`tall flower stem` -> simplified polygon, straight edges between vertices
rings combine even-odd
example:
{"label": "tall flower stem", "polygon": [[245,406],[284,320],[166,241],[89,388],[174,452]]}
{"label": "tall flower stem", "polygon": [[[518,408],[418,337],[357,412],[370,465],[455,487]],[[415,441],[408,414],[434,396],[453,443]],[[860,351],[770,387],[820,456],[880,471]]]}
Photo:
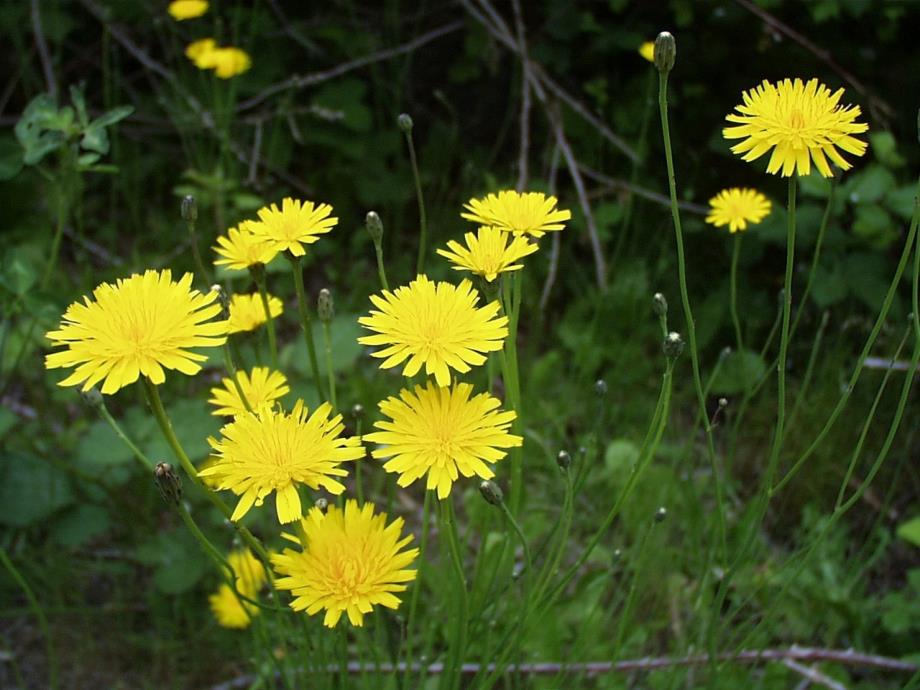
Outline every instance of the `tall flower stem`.
{"label": "tall flower stem", "polygon": [[451,499],[440,500],[440,537],[445,539],[455,579],[456,607],[455,629],[451,642],[446,674],[442,679],[445,689],[451,690],[459,684],[460,670],[465,654],[468,617],[468,599],[467,586]]}
{"label": "tall flower stem", "polygon": [[422,529],[418,559],[419,571],[413,586],[410,601],[404,644],[405,666],[402,687],[409,688],[408,683],[412,664],[409,657],[413,652],[412,646],[414,627],[419,595],[423,582],[423,569],[426,562],[426,554],[428,546],[428,537],[430,529],[431,499],[432,492],[426,490],[423,504],[422,521]]}
{"label": "tall flower stem", "polygon": [[132,454],[146,472],[153,469],[154,465],[133,441],[127,435],[108,410],[100,394],[100,399],[96,406],[100,414],[126,446],[131,450]]}
{"label": "tall flower stem", "polygon": [[197,268],[202,279],[208,284],[212,283],[212,278],[210,273],[206,267],[201,255],[198,240],[196,225],[196,219],[189,218],[186,222],[189,235],[189,239],[192,249],[194,261]]}
{"label": "tall flower stem", "polygon": [[334,410],[337,410],[337,402],[335,376],[333,368],[330,326],[326,320],[321,323],[324,346],[326,370],[327,372],[328,388],[330,396],[330,402]]}
{"label": "tall flower stem", "polygon": [[736,234],[734,238],[731,262],[730,279],[730,306],[731,316],[735,332],[737,352],[742,352],[744,348],[740,320],[738,315],[737,302],[737,271],[738,261],[742,240],[742,234]]}
{"label": "tall flower stem", "polygon": [[314,382],[320,401],[327,400],[324,392],[320,375],[315,345],[313,340],[312,323],[308,304],[306,300],[300,257],[290,257],[300,317],[308,352]]}
{"label": "tall flower stem", "polygon": [[724,559],[727,552],[725,514],[722,486],[719,467],[716,458],[712,427],[709,421],[701,377],[695,325],[688,294],[682,229],[678,205],[674,167],[669,128],[667,98],[668,72],[659,70],[659,91],[658,100],[667,168],[671,211],[675,233],[678,261],[678,275],[683,309],[689,343],[694,384],[698,403],[706,434],[708,453],[715,493],[721,552]]}
{"label": "tall flower stem", "polygon": [[382,241],[374,241],[377,269],[378,275],[381,285],[385,290],[389,290],[389,288],[383,256],[383,252]]}
{"label": "tall flower stem", "polygon": [[[233,513],[220,497],[206,486],[198,476],[197,471],[176,436],[171,423],[163,405],[156,386],[145,377],[142,377],[144,390],[151,409],[164,437],[189,478],[205,495],[224,517],[228,520]],[[237,523],[232,523],[240,535],[245,544],[262,560],[266,567],[270,567],[270,560],[266,550],[247,528]]]}
{"label": "tall flower stem", "polygon": [[419,248],[416,266],[416,275],[423,273],[426,249],[427,237],[427,224],[426,209],[422,189],[419,170],[412,132],[412,127],[403,128],[407,143],[412,171],[417,201],[419,215],[420,229]]}
{"label": "tall flower stem", "polygon": [[253,412],[253,408],[247,398],[239,381],[238,371],[235,365],[230,344],[229,338],[222,347],[224,357],[225,367],[237,393],[247,412]]}
{"label": "tall flower stem", "polygon": [[279,370],[277,344],[276,329],[273,317],[271,312],[265,277],[264,268],[260,271],[253,271],[253,277],[255,278],[259,291],[262,304],[266,319],[266,323],[271,361],[273,369]]}
{"label": "tall flower stem", "polygon": [[[518,431],[523,429],[522,411],[517,351],[517,330],[521,299],[520,271],[515,271],[512,276],[505,275],[502,279],[502,304],[509,321],[508,328],[509,332],[505,344],[502,360],[504,380],[508,402],[517,415],[513,425]],[[523,455],[521,447],[511,448],[510,458],[511,464],[510,506],[511,514],[518,515],[521,508],[523,493]]]}

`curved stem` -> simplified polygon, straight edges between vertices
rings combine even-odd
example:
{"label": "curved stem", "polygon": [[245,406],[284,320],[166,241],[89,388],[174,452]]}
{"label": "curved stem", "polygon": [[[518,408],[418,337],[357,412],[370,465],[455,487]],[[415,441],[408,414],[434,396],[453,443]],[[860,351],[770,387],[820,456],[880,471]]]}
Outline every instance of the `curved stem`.
{"label": "curved stem", "polygon": [[737,307],[737,269],[738,261],[742,239],[742,234],[736,233],[734,239],[731,262],[730,281],[730,306],[731,316],[735,332],[736,346],[738,353],[742,352],[744,348],[741,327]]}
{"label": "curved stem", "polygon": [[276,370],[279,369],[276,333],[276,329],[273,316],[271,312],[264,270],[257,274],[256,280],[259,291],[262,304],[266,319],[266,323],[272,368]]}
{"label": "curved stem", "polygon": [[427,235],[427,223],[425,203],[423,196],[417,159],[411,130],[404,133],[407,141],[416,194],[419,214],[420,228],[419,251],[416,266],[416,275],[421,274],[423,271],[426,249]]}
{"label": "curved stem", "polygon": [[144,470],[149,471],[154,468],[154,464],[125,433],[117,422],[108,410],[103,399],[98,401],[97,408],[101,415],[106,421],[116,434],[131,451],[133,455],[139,462]]}
{"label": "curved stem", "polygon": [[331,341],[330,326],[327,321],[322,321],[322,331],[324,344],[325,358],[327,373],[328,388],[330,395],[330,400],[333,410],[337,410],[337,403],[335,374],[333,369],[332,356],[332,348]]}
{"label": "curved stem", "polygon": [[467,610],[468,594],[461,553],[459,547],[452,503],[449,499],[440,501],[441,537],[446,539],[451,562],[456,582],[457,605],[454,635],[448,660],[448,671],[446,681],[448,690],[456,686],[460,676],[460,670],[465,654],[468,610]]}
{"label": "curved stem", "polygon": [[315,345],[313,340],[312,325],[309,307],[306,300],[300,257],[289,257],[291,262],[295,285],[301,322],[307,347],[310,364],[314,382],[320,401],[326,400],[326,396],[323,390],[318,364]]}
{"label": "curved stem", "polygon": [[405,642],[406,665],[402,685],[408,688],[410,661],[408,657],[412,654],[412,638],[419,596],[423,580],[423,570],[428,543],[431,497],[432,492],[426,490],[423,506],[422,521],[422,530],[418,560],[419,566],[419,571],[413,586],[408,613]]}
{"label": "curved stem", "polygon": [[374,241],[377,270],[379,279],[384,290],[389,290],[389,288],[383,257],[383,249],[381,241]]}

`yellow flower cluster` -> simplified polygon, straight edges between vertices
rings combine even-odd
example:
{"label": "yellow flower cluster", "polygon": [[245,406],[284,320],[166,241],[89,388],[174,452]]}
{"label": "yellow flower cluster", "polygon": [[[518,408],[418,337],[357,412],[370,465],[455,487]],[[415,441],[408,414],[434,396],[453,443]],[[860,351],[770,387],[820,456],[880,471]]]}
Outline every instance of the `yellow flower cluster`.
{"label": "yellow flower cluster", "polygon": [[234,584],[237,592],[227,583],[221,584],[217,591],[209,597],[209,604],[217,622],[223,627],[234,629],[244,629],[249,626],[253,618],[259,614],[259,608],[245,599],[254,600],[267,580],[265,570],[261,564],[248,549],[238,549],[227,555],[227,562],[233,571]]}
{"label": "yellow flower cluster", "polygon": [[201,70],[213,70],[217,78],[228,79],[245,72],[251,68],[251,59],[248,53],[240,48],[229,46],[219,47],[213,38],[204,38],[187,45],[185,55]]}

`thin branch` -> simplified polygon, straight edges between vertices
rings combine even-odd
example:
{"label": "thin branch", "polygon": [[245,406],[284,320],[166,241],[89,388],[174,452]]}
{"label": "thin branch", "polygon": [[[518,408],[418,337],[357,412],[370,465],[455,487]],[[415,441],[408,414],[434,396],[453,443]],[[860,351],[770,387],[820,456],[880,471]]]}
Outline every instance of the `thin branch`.
{"label": "thin branch", "polygon": [[[856,667],[873,668],[889,672],[912,673],[920,671],[920,665],[888,657],[858,652],[852,649],[844,650],[793,646],[785,649],[747,650],[736,653],[724,653],[717,655],[716,660],[748,665],[770,662],[784,663],[788,660],[804,662],[827,662]],[[706,665],[711,661],[708,655],[699,654],[680,657],[647,657],[616,662],[605,661],[595,662],[567,663],[550,662],[511,664],[506,667],[505,672],[529,675],[553,675],[564,673],[595,675],[609,673],[626,673],[674,667],[692,667]],[[367,664],[359,662],[347,662],[347,670],[350,674],[369,673],[387,674],[405,671],[408,664],[401,662],[397,664]],[[212,690],[231,690],[248,687],[255,680],[255,676],[244,676],[212,687]],[[430,675],[437,675],[445,671],[442,662],[425,665],[413,663],[407,667],[414,673],[424,672]],[[463,663],[459,672],[465,675],[475,675],[484,669],[488,672],[495,669],[494,664]],[[340,666],[336,664],[328,668],[328,672],[339,672]]]}
{"label": "thin branch", "polygon": [[522,70],[521,89],[521,102],[519,120],[519,144],[518,177],[516,186],[517,192],[523,192],[527,186],[529,161],[530,137],[530,112],[531,108],[530,63],[526,42],[526,33],[520,0],[512,0],[519,50],[522,56],[521,65]]}
{"label": "thin branch", "polygon": [[[666,207],[670,208],[670,202],[669,197],[644,187],[632,183],[625,179],[612,177],[595,170],[583,164],[579,164],[580,171],[588,178],[604,184],[609,189],[628,191],[640,197]],[[679,201],[678,206],[682,210],[701,215],[706,215],[710,210],[705,206],[689,202]]]}
{"label": "thin branch", "polygon": [[[539,306],[541,312],[546,309],[551,292],[556,280],[561,250],[561,233],[555,231],[552,235],[550,262],[546,280],[540,299]],[[555,145],[551,157],[550,169],[548,181],[548,187],[551,194],[555,195],[556,191],[556,180],[557,176],[560,150],[558,145]]]}
{"label": "thin branch", "polygon": [[815,684],[823,686],[831,690],[848,690],[846,686],[838,682],[817,670],[803,665],[791,659],[784,659],[783,665],[800,674],[811,684]]}
{"label": "thin branch", "polygon": [[240,102],[237,107],[238,112],[249,110],[274,95],[292,89],[298,89],[317,84],[342,75],[354,70],[374,63],[388,60],[414,51],[422,46],[446,35],[461,29],[464,25],[462,21],[454,21],[421,35],[410,41],[399,46],[379,51],[351,60],[347,61],[329,69],[305,75],[295,75],[283,81],[270,86],[252,98]]}
{"label": "thin branch", "polygon": [[42,24],[39,4],[39,0],[31,0],[31,19],[35,43],[39,55],[43,73],[50,95],[56,99],[58,94],[58,88],[54,73],[51,59],[44,33]]}

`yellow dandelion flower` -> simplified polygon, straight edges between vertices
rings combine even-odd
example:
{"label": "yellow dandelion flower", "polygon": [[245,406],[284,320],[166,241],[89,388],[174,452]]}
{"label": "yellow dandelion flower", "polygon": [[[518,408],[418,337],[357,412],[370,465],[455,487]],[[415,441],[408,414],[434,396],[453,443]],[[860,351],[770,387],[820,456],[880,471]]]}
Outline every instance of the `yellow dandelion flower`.
{"label": "yellow dandelion flower", "polygon": [[229,79],[249,70],[251,66],[251,58],[244,50],[234,47],[221,47],[215,48],[201,56],[196,62],[197,67],[204,69],[213,69],[217,77],[223,79]]}
{"label": "yellow dandelion flower", "polygon": [[[249,375],[244,371],[237,371],[237,382],[251,408],[255,410],[280,398],[289,392],[286,376],[278,371],[272,371],[266,367],[255,367]],[[247,412],[246,406],[240,396],[236,385],[230,377],[223,379],[220,387],[211,388],[212,398],[208,401],[218,408],[212,414],[219,416],[237,416]]]}
{"label": "yellow dandelion flower", "polygon": [[500,273],[521,269],[523,264],[513,263],[537,251],[538,246],[523,235],[513,236],[509,245],[509,233],[493,227],[481,226],[477,234],[465,233],[466,248],[457,241],[448,241],[448,250],[438,248],[437,253],[454,263],[454,270],[466,270],[485,277],[488,282],[494,281]]}
{"label": "yellow dandelion flower", "polygon": [[82,384],[84,392],[104,379],[101,392],[111,394],[145,376],[154,384],[161,384],[165,379],[164,368],[177,370],[187,375],[197,374],[207,357],[189,349],[223,345],[228,331],[228,322],[211,320],[222,311],[215,292],[201,293],[191,288],[193,274],[187,273],[177,282],[173,281],[169,270],[158,271],[148,270],[143,275],[135,274],[126,279],[118,279],[115,284],[104,283],[93,290],[93,299],[87,297],[70,305],[65,312],[59,329],[48,332],[46,338],[67,348],[47,355],[45,361],[46,368],[76,367],[75,371],[58,385],[67,386]]}
{"label": "yellow dandelion flower", "polygon": [[[253,617],[259,614],[259,608],[239,597],[227,583],[220,585],[217,592],[209,597],[210,608],[220,626],[233,629],[243,629],[249,626]],[[234,572],[236,590],[244,596],[253,600],[268,579],[262,565],[251,553],[248,549],[239,549],[228,554],[227,561]]]}
{"label": "yellow dandelion flower", "polygon": [[470,212],[461,214],[462,218],[482,224],[495,227],[518,234],[525,234],[537,238],[541,237],[548,231],[558,231],[564,228],[563,221],[571,220],[570,210],[556,210],[557,201],[556,197],[534,192],[519,193],[510,189],[494,194],[490,194],[483,199],[471,199],[464,207]]}
{"label": "yellow dandelion flower", "polygon": [[196,66],[202,69],[208,69],[204,65],[204,61],[207,55],[215,50],[218,46],[213,38],[206,38],[192,42],[186,47],[185,54]]}
{"label": "yellow dandelion flower", "polygon": [[642,43],[638,50],[639,55],[649,62],[654,63],[654,53],[655,45],[654,41],[647,41]]}
{"label": "yellow dandelion flower", "polygon": [[204,477],[215,475],[220,477],[220,488],[234,492],[240,499],[231,517],[232,521],[238,521],[255,505],[261,505],[266,497],[275,491],[277,515],[280,523],[292,522],[302,517],[301,504],[297,484],[304,484],[314,490],[322,488],[337,496],[346,488],[333,477],[346,477],[347,471],[338,466],[343,462],[362,458],[365,452],[359,437],[341,438],[344,428],[341,415],[330,416],[332,409],[328,403],[322,403],[311,415],[302,401],[297,401],[291,414],[265,406],[254,413],[239,416],[222,428],[220,441],[209,437],[209,443],[220,460],[212,466],[199,470],[199,476]]}
{"label": "yellow dandelion flower", "polygon": [[236,581],[237,589],[251,598],[262,588],[267,581],[267,577],[264,566],[252,553],[248,548],[241,548],[231,551],[227,556],[227,562],[233,570]]}
{"label": "yellow dandelion flower", "polygon": [[304,246],[316,242],[321,234],[328,233],[338,222],[338,218],[329,216],[333,210],[331,205],[323,203],[318,205],[308,201],[304,202],[290,198],[283,198],[281,210],[274,204],[261,208],[258,212],[259,221],[254,222],[251,227],[258,237],[262,237],[278,251],[290,251],[293,256],[301,256],[305,254]]}
{"label": "yellow dandelion flower", "polygon": [[794,80],[786,79],[774,85],[765,79],[760,86],[742,93],[743,104],[735,107],[738,112],[726,115],[726,120],[739,124],[722,129],[726,139],[743,139],[730,149],[747,161],[753,161],[773,149],[766,172],[788,177],[795,173],[808,176],[812,160],[822,176],[831,178],[832,174],[827,157],[845,171],[852,165],[843,158],[837,148],[856,156],[863,156],[868,144],[850,135],[866,132],[869,125],[855,121],[862,114],[859,105],[840,106],[839,102],[844,92],[842,88],[833,93],[816,79],[811,79],[805,84],[798,78]]}
{"label": "yellow dandelion flower", "polygon": [[403,550],[412,540],[412,536],[402,537],[403,520],[399,517],[388,525],[386,513],[374,514],[375,506],[369,502],[360,507],[355,500],[347,500],[344,510],[330,504],[327,514],[315,507],[301,520],[302,534],[302,550],[285,549],[283,553],[271,556],[274,568],[279,577],[275,581],[276,588],[290,591],[294,597],[290,604],[292,609],[312,615],[325,609],[324,626],[335,627],[344,612],[353,626],[362,626],[364,615],[371,612],[376,604],[397,610],[401,602],[395,594],[405,591],[409,582],[415,579],[417,571],[408,569],[420,552],[417,548]]}
{"label": "yellow dandelion flower", "polygon": [[390,397],[379,403],[380,411],[390,419],[376,422],[374,427],[380,430],[365,435],[364,439],[382,445],[371,453],[376,458],[392,458],[382,466],[387,472],[399,473],[398,484],[405,487],[427,474],[426,490],[437,490],[439,500],[449,496],[454,481],[460,476],[478,476],[484,479],[491,479],[495,474],[487,464],[499,461],[507,455],[506,448],[522,446],[523,438],[508,432],[516,416],[515,411],[499,411],[500,401],[486,392],[471,398],[472,384],[459,383],[450,388],[438,388],[429,382],[426,387],[416,386],[413,392],[403,389],[399,398]]}
{"label": "yellow dandelion flower", "polygon": [[218,236],[217,245],[212,247],[219,258],[215,259],[213,263],[217,266],[225,266],[230,270],[246,270],[257,264],[269,264],[277,254],[277,249],[268,244],[263,237],[256,236],[250,227],[252,222],[244,221],[237,226],[229,229],[226,236]]}
{"label": "yellow dandelion flower", "polygon": [[[267,320],[261,297],[257,292],[252,294],[236,294],[232,295],[229,306],[228,333],[233,333],[253,331]],[[283,305],[280,299],[268,294],[269,310],[273,319],[277,318],[283,311]]]}
{"label": "yellow dandelion flower", "polygon": [[384,290],[381,296],[371,295],[370,299],[378,309],[358,319],[359,324],[376,333],[358,338],[359,343],[372,346],[388,346],[371,355],[385,360],[379,366],[384,369],[394,367],[408,360],[402,370],[405,376],[415,376],[424,364],[426,375],[434,375],[439,386],[447,386],[450,382],[450,368],[463,373],[486,362],[484,353],[501,350],[504,338],[508,335],[508,317],[497,316],[500,306],[497,300],[478,308],[479,296],[469,280],[464,280],[458,287],[446,282],[435,282],[420,274],[415,281],[392,292]]}
{"label": "yellow dandelion flower", "polygon": [[709,200],[710,211],[705,220],[716,227],[728,225],[730,233],[746,230],[748,224],[758,224],[771,212],[771,202],[763,194],[756,190],[748,188],[731,188],[723,190]]}
{"label": "yellow dandelion flower", "polygon": [[174,0],[168,5],[167,12],[177,21],[181,21],[199,17],[203,15],[207,12],[209,4],[206,0]]}
{"label": "yellow dandelion flower", "polygon": [[[212,474],[202,477],[203,483],[210,488],[215,489],[219,488],[221,481],[219,473],[217,474]],[[206,459],[202,461],[198,468],[199,471],[216,466],[220,461],[220,457],[213,455],[209,455]]]}

